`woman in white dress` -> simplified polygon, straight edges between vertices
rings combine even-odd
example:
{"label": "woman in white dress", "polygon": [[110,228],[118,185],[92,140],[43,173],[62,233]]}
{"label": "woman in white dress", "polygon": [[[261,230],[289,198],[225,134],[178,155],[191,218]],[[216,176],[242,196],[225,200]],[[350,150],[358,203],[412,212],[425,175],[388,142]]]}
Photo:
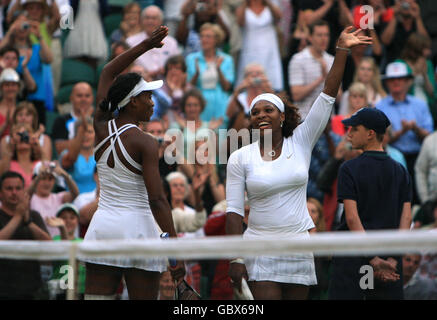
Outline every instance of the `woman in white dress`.
{"label": "woman in white dress", "polygon": [[275,25],[281,19],[281,13],[279,8],[272,4],[270,0],[246,0],[236,11],[237,20],[239,24],[243,29],[243,42],[238,65],[238,73],[237,84],[240,84],[244,77],[244,71],[247,64],[256,62],[262,65],[272,86],[275,91],[281,91],[283,88],[283,77],[281,60],[278,40]]}
{"label": "woman in white dress", "polygon": [[[170,206],[167,201],[161,184],[155,182],[160,180],[158,165],[158,145],[155,139],[138,128],[139,121],[149,121],[153,113],[152,91],[162,86],[162,81],[145,82],[140,75],[133,73],[118,75],[137,58],[148,50],[162,47],[162,41],[168,34],[167,27],[160,27],[147,39],[118,56],[104,67],[99,83],[97,94],[97,100],[99,104],[94,117],[94,125],[96,138],[95,157],[97,164],[100,192],[98,207],[92,218],[84,240],[136,240],[159,239],[160,235],[157,224],[163,232],[168,232],[171,237],[177,237],[172,219]],[[113,298],[123,276],[125,280],[130,299],[157,299],[159,287],[160,272],[167,270],[167,265],[164,259],[108,259],[85,259],[87,267],[85,299],[109,299]],[[169,268],[175,280],[182,280],[185,271],[183,261],[176,261],[176,266]],[[119,114],[114,118],[114,112]]]}
{"label": "woman in white dress", "polygon": [[81,58],[95,67],[99,61],[105,61],[108,57],[108,47],[103,27],[102,21],[99,15],[99,4],[98,0],[83,0],[79,2],[77,15],[75,16],[74,27],[70,32],[64,44],[64,58]]}
{"label": "woman in white dress", "polygon": [[[251,123],[254,129],[260,129],[260,140],[244,147],[231,154],[227,167],[227,211],[226,230],[227,234],[242,234],[242,224],[244,216],[244,192],[247,191],[250,208],[248,225],[243,238],[266,238],[270,236],[302,239],[309,238],[308,230],[314,228],[314,224],[308,212],[306,201],[306,191],[308,180],[308,171],[313,147],[322,133],[330,117],[332,109],[343,75],[348,52],[354,46],[372,43],[370,37],[356,35],[360,31],[351,32],[352,27],[348,27],[340,35],[333,65],[327,76],[324,89],[313,105],[310,112],[303,123],[299,124],[300,120],[297,108],[273,94],[268,93],[257,96],[250,105]],[[235,287],[240,291],[242,277],[246,278],[255,299],[306,299],[310,285],[317,284],[313,254],[292,253],[281,257],[262,256],[244,260],[240,258],[231,261],[229,273]]]}

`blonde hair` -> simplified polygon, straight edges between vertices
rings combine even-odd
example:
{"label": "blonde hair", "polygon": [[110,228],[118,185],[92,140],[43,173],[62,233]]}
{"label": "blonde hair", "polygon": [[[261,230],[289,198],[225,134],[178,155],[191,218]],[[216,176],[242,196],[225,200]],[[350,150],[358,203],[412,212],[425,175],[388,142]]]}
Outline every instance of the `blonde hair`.
{"label": "blonde hair", "polygon": [[221,44],[224,41],[225,37],[225,33],[221,27],[217,24],[209,23],[204,23],[200,28],[199,33],[201,33],[205,30],[212,30],[215,34],[216,36],[217,46]]}
{"label": "blonde hair", "polygon": [[317,233],[318,232],[322,232],[326,231],[325,218],[324,219],[323,207],[320,202],[317,199],[310,197],[307,200],[307,202],[314,204],[318,212],[318,220],[316,226]]}
{"label": "blonde hair", "polygon": [[373,72],[371,83],[372,88],[382,97],[385,97],[387,94],[384,89],[382,85],[379,68],[374,59],[375,58],[369,57],[363,57],[360,62],[358,67],[356,70],[353,81],[355,82],[359,82],[358,75],[358,70],[362,63],[367,62],[370,64]]}
{"label": "blonde hair", "polygon": [[366,104],[368,104],[367,91],[366,87],[363,83],[359,82],[355,82],[351,84],[348,90],[349,92],[349,96],[351,96],[353,94],[357,94],[365,98],[366,102]]}

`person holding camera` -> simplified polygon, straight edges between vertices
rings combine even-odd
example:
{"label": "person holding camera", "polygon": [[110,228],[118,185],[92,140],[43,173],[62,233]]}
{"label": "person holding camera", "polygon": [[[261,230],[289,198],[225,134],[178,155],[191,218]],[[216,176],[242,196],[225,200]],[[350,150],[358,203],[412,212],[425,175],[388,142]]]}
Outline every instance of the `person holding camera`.
{"label": "person holding camera", "polygon": [[386,62],[389,63],[400,57],[401,54],[406,42],[405,41],[411,34],[416,32],[427,37],[429,36],[421,17],[420,8],[418,4],[415,0],[396,0],[394,7],[393,5],[394,16],[383,28],[380,38],[386,49]]}
{"label": "person holding camera", "polygon": [[12,171],[20,173],[23,177],[25,182],[25,188],[29,187],[31,183],[34,169],[37,164],[41,159],[41,148],[33,129],[29,124],[23,123],[18,123],[13,126],[11,132],[11,138],[6,149],[6,152],[3,153],[0,162],[0,175],[7,171]]}
{"label": "person holding camera", "polygon": [[[48,219],[54,218],[58,209],[62,204],[72,202],[79,195],[79,189],[71,176],[56,162],[50,162],[44,161],[37,165],[34,170],[34,178],[28,190],[29,195],[31,196],[30,207],[31,209],[39,212],[44,220],[51,237],[57,236],[61,233],[57,227],[50,226]],[[53,191],[58,177],[64,179],[68,187],[68,191],[66,191],[55,193]]]}
{"label": "person holding camera", "polygon": [[19,77],[15,70],[9,68],[2,71],[0,75],[0,92],[1,96],[0,101],[0,137],[4,137],[8,134],[13,121],[12,117],[16,109],[17,98],[20,88]]}
{"label": "person holding camera", "polygon": [[38,112],[38,117],[41,123],[45,125],[45,114],[46,106],[51,107],[47,104],[53,93],[50,86],[44,85],[46,79],[44,75],[44,65],[52,63],[53,57],[51,50],[40,32],[38,21],[29,20],[24,14],[20,14],[16,19],[9,29],[7,33],[0,43],[0,48],[7,46],[15,47],[19,52],[20,58],[20,62],[16,71],[21,74],[26,65],[30,73],[37,84],[37,88],[35,92],[31,93],[27,96],[27,100],[31,101],[35,106]]}

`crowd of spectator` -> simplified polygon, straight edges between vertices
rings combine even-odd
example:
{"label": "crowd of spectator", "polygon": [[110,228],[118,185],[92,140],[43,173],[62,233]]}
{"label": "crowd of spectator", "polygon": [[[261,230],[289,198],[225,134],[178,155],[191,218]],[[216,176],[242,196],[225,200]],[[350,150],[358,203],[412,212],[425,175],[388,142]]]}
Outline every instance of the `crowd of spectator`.
{"label": "crowd of spectator", "polygon": [[[407,168],[414,181],[413,228],[437,229],[437,134],[434,129],[437,118],[437,24],[434,18],[437,6],[432,0],[2,0],[0,4],[0,215],[0,239],[61,240],[81,241],[98,205],[99,187],[93,151],[94,141],[93,115],[99,75],[104,64],[150,36],[157,27],[165,24],[170,29],[162,47],[149,50],[123,72],[137,72],[147,81],[162,79],[165,85],[153,93],[154,113],[150,122],[140,124],[141,129],[156,137],[159,144],[159,169],[172,211],[176,229],[180,236],[197,238],[225,234],[226,208],[225,194],[226,164],[203,163],[191,154],[215,154],[221,144],[228,144],[220,129],[249,129],[249,104],[259,93],[272,92],[289,96],[299,110],[303,122],[320,92],[334,59],[335,41],[344,27],[353,25],[372,38],[372,45],[353,48],[348,58],[344,78],[331,119],[313,150],[307,191],[309,212],[316,226],[313,232],[335,231],[344,208],[337,201],[337,173],[342,163],[359,155],[346,140],[347,129],[341,122],[362,108],[379,108],[391,121],[384,144],[388,154]],[[58,286],[62,275],[61,262],[53,263],[21,262],[0,259],[0,298],[49,298],[65,299],[65,293]],[[187,281],[206,299],[233,299],[227,260],[210,261],[187,261]],[[404,256],[404,288],[408,299],[435,299],[437,292],[437,258],[435,254]],[[183,136],[184,150],[181,161],[169,164],[165,157],[165,151],[171,142],[165,132],[170,129],[178,129]],[[312,299],[325,299],[329,274],[329,258],[315,259],[319,284],[309,293]],[[160,299],[172,299],[174,287],[164,272]],[[84,270],[80,269],[78,293],[84,294]],[[211,132],[215,132],[213,149],[209,143]],[[25,273],[32,285],[21,279]],[[124,297],[122,282],[118,293]]]}

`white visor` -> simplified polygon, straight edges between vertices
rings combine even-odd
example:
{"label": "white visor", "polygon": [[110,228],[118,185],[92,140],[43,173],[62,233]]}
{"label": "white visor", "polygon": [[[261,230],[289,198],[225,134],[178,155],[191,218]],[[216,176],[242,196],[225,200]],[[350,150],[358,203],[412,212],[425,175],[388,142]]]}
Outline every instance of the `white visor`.
{"label": "white visor", "polygon": [[136,96],[145,91],[149,91],[158,89],[162,87],[163,85],[163,81],[161,80],[154,81],[150,82],[146,82],[143,78],[137,84],[122,101],[118,104],[117,108],[120,109],[127,105],[130,101],[131,98]]}
{"label": "white visor", "polygon": [[267,101],[271,103],[277,107],[281,112],[284,112],[285,109],[284,104],[280,98],[276,95],[269,93],[263,93],[254,98],[250,106],[250,112],[256,103],[263,100],[263,101]]}

